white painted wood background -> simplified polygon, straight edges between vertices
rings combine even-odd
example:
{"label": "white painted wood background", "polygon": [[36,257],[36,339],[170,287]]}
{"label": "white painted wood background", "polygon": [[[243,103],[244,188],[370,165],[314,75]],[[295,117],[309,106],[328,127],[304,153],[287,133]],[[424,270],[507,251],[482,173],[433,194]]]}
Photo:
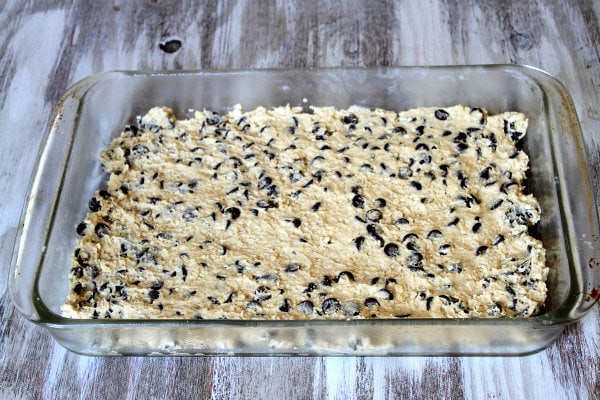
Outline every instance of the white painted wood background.
{"label": "white painted wood background", "polygon": [[[105,399],[220,398],[439,399],[600,399],[600,306],[570,328],[549,349],[528,357],[508,358],[362,358],[93,358],[78,356],[63,349],[43,330],[25,321],[12,306],[7,289],[8,269],[19,218],[33,164],[52,109],[67,86],[92,73],[117,69],[177,69],[333,66],[522,63],[537,66],[553,74],[567,86],[574,99],[589,150],[596,188],[600,188],[600,2],[593,0],[542,0],[520,1],[469,0],[359,1],[169,1],[165,0],[115,1],[36,1],[0,0],[0,272],[0,399]],[[171,54],[162,50],[159,45],[175,37],[183,46]]]}

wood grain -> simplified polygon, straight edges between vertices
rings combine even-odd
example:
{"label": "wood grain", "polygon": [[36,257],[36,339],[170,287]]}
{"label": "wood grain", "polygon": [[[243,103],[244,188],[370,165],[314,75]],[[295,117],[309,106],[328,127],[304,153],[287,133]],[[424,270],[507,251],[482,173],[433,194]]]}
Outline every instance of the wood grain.
{"label": "wood grain", "polygon": [[[75,355],[58,346],[44,330],[25,321],[14,308],[7,293],[8,270],[19,217],[35,158],[54,104],[69,85],[92,73],[117,69],[210,69],[330,66],[369,66],[510,63],[530,64],[546,70],[561,80],[572,94],[588,148],[597,198],[600,193],[600,4],[595,0],[499,1],[488,0],[362,1],[170,1],[106,2],[30,1],[0,0],[0,114],[2,142],[0,149],[0,269],[0,398],[14,399],[105,398],[123,399],[170,398],[272,398],[389,399],[393,398],[506,399],[600,399],[600,307],[572,326],[548,349],[530,357],[506,358],[360,358],[92,358]],[[160,47],[170,40],[180,40],[181,47],[169,54]]]}

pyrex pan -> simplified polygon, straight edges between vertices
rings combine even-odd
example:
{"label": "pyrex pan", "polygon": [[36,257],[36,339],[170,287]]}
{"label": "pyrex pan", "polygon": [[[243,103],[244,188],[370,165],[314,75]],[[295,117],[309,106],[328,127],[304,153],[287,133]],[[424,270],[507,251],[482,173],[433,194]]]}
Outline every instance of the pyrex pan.
{"label": "pyrex pan", "polygon": [[[15,306],[27,318],[47,329],[63,346],[75,352],[92,355],[202,355],[221,354],[244,355],[518,355],[536,352],[551,344],[567,326],[587,313],[598,299],[600,272],[598,248],[598,219],[589,176],[590,171],[578,121],[571,98],[559,81],[537,68],[511,65],[480,66],[310,69],[225,71],[117,71],[93,75],[73,85],[58,103],[33,176],[13,256],[10,288]],[[529,117],[529,129],[522,146],[531,159],[527,187],[540,201],[543,216],[534,231],[547,248],[548,297],[543,314],[528,318],[267,321],[221,320],[80,320],[61,317],[60,308],[67,296],[70,259],[77,237],[75,226],[85,217],[88,201],[106,178],[98,160],[99,153],[129,123],[155,105],[164,105],[173,109],[179,117],[185,117],[189,109],[208,109],[223,113],[239,102],[246,110],[259,106],[334,106],[340,108],[356,105],[401,111],[410,107],[464,105],[486,108],[489,112],[518,111]]]}

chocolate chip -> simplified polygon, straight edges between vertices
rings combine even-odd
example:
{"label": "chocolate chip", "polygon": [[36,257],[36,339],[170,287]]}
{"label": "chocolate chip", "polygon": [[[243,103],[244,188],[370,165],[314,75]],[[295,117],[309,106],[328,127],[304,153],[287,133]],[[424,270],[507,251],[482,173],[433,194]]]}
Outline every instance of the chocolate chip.
{"label": "chocolate chip", "polygon": [[332,282],[330,277],[328,275],[324,275],[320,283],[321,283],[322,286],[331,286]]}
{"label": "chocolate chip", "polygon": [[378,198],[374,200],[374,206],[377,208],[381,208],[385,207],[387,203],[385,199],[381,198]]}
{"label": "chocolate chip", "polygon": [[290,174],[289,178],[291,183],[295,183],[301,180],[304,176],[302,172],[300,171],[294,171]]}
{"label": "chocolate chip", "polygon": [[300,302],[297,307],[298,310],[306,314],[312,314],[314,310],[314,304],[309,300],[305,300],[301,302]]}
{"label": "chocolate chip", "polygon": [[283,303],[280,305],[279,310],[282,312],[289,312],[290,310],[290,303],[288,299],[284,299]]}
{"label": "chocolate chip", "polygon": [[510,135],[511,137],[514,141],[518,141],[524,136],[524,132],[519,131],[516,129],[516,125],[514,121],[509,122],[508,120],[504,120],[504,124],[503,129],[504,129],[504,133]]}
{"label": "chocolate chip", "polygon": [[488,249],[488,247],[486,246],[482,246],[478,247],[475,253],[477,256],[485,254]]}
{"label": "chocolate chip", "polygon": [[423,259],[423,255],[421,253],[417,252],[413,252],[408,255],[406,260],[406,264],[409,269],[414,272],[415,271],[421,271],[423,270],[422,263]]}
{"label": "chocolate chip", "polygon": [[278,206],[278,204],[270,200],[259,200],[256,204],[257,207],[265,209],[273,208],[277,208]]}
{"label": "chocolate chip", "polygon": [[317,289],[317,285],[313,282],[310,282],[307,286],[307,288],[301,293],[304,293],[310,295],[313,291]]}
{"label": "chocolate chip", "polygon": [[499,316],[502,312],[502,306],[499,302],[495,302],[491,304],[490,305],[486,313],[487,313],[488,316]]}
{"label": "chocolate chip", "polygon": [[327,315],[331,315],[336,313],[339,311],[340,307],[340,302],[335,298],[329,298],[325,300],[324,300],[322,304],[322,309],[323,313]]}
{"label": "chocolate chip", "polygon": [[382,217],[382,212],[378,209],[371,209],[367,211],[365,215],[367,220],[371,221],[372,222],[378,222]]}
{"label": "chocolate chip", "polygon": [[486,180],[488,180],[490,177],[491,167],[486,167],[481,171],[479,175],[481,179]]}
{"label": "chocolate chip", "polygon": [[448,270],[452,272],[461,273],[463,269],[460,263],[452,263],[448,268]]}
{"label": "chocolate chip", "polygon": [[392,292],[387,289],[384,288],[379,290],[378,293],[380,296],[382,298],[386,300],[393,300],[394,298],[394,296]]}
{"label": "chocolate chip", "polygon": [[137,158],[141,157],[147,154],[149,151],[148,147],[142,144],[136,144],[131,150],[131,156]]}
{"label": "chocolate chip", "polygon": [[380,227],[376,224],[368,224],[366,228],[367,232],[372,236],[375,237],[381,235],[383,232],[382,228]]}
{"label": "chocolate chip", "polygon": [[453,226],[457,225],[460,220],[457,216],[456,218],[451,221],[447,223],[447,226]]}
{"label": "chocolate chip", "polygon": [[273,282],[279,281],[279,277],[275,274],[266,274],[264,275],[263,275],[256,277],[256,281],[275,281]]}
{"label": "chocolate chip", "polygon": [[438,230],[432,230],[427,234],[427,238],[430,239],[437,239],[442,237],[442,233]]}
{"label": "chocolate chip", "polygon": [[370,164],[366,163],[364,164],[363,164],[359,167],[359,171],[364,172],[374,172],[374,169]]}
{"label": "chocolate chip", "polygon": [[101,239],[102,238],[110,233],[110,229],[109,228],[106,224],[102,223],[98,223],[95,227],[95,233],[97,237]]}
{"label": "chocolate chip", "polygon": [[406,245],[407,250],[416,251],[420,249],[420,247],[417,243],[413,241],[409,241]]}
{"label": "chocolate chip", "polygon": [[365,201],[364,197],[359,194],[356,194],[352,199],[352,205],[356,208],[364,208],[365,202]]}
{"label": "chocolate chip", "polygon": [[212,126],[217,125],[220,123],[221,123],[221,117],[219,114],[215,113],[214,113],[205,119],[207,124]]}
{"label": "chocolate chip", "polygon": [[409,239],[417,239],[418,237],[418,235],[412,232],[407,234],[400,240],[403,242],[407,241]]}
{"label": "chocolate chip", "polygon": [[339,282],[341,278],[346,277],[349,281],[353,281],[355,280],[354,276],[351,272],[347,271],[343,271],[339,273],[336,278],[336,282]]}
{"label": "chocolate chip", "polygon": [[183,212],[182,217],[185,220],[183,221],[189,222],[193,221],[198,216],[198,212],[194,209],[188,209]]}
{"label": "chocolate chip", "polygon": [[285,272],[290,273],[297,272],[300,268],[300,264],[298,263],[291,263],[287,265],[284,270]]}
{"label": "chocolate chip", "polygon": [[362,249],[365,239],[363,236],[360,236],[356,238],[355,237],[354,242],[356,247],[359,251]]}
{"label": "chocolate chip", "polygon": [[531,261],[529,260],[527,260],[518,265],[516,270],[518,274],[525,275],[529,275],[531,271],[530,265],[531,267]]}
{"label": "chocolate chip", "polygon": [[151,290],[147,294],[150,300],[150,303],[152,303],[157,299],[159,298],[160,294],[161,293],[157,290],[153,290],[155,289]]}
{"label": "chocolate chip", "polygon": [[127,125],[124,127],[124,131],[127,132],[131,132],[133,135],[134,136],[137,134],[138,130],[137,126],[133,125]]}
{"label": "chocolate chip", "polygon": [[395,257],[399,255],[399,247],[397,244],[393,243],[389,243],[385,245],[384,249],[384,253],[389,257]]}
{"label": "chocolate chip", "polygon": [[81,235],[79,236],[84,236],[87,226],[88,225],[84,222],[82,222],[77,225],[76,230],[77,234]]}
{"label": "chocolate chip", "polygon": [[151,224],[146,221],[142,221],[145,227],[146,226],[148,229],[153,230],[155,229],[154,225]]}
{"label": "chocolate chip", "polygon": [[492,244],[495,246],[499,244],[505,240],[504,236],[502,234],[498,234],[500,235],[497,235]]}
{"label": "chocolate chip", "polygon": [[353,217],[358,221],[362,223],[366,223],[368,222],[364,219],[358,216]]}
{"label": "chocolate chip", "polygon": [[433,300],[433,297],[427,297],[426,300],[426,310],[431,310],[431,304]]}
{"label": "chocolate chip", "polygon": [[344,115],[343,120],[344,124],[356,124],[358,123],[358,119],[356,115],[352,114],[350,114],[345,116]]}
{"label": "chocolate chip", "polygon": [[312,166],[317,162],[321,162],[325,161],[325,158],[322,156],[316,156],[310,161],[310,165]]}
{"label": "chocolate chip", "polygon": [[364,301],[364,305],[368,308],[376,307],[380,306],[380,304],[378,300],[374,298],[370,297],[371,298],[366,298]]}
{"label": "chocolate chip", "polygon": [[[82,278],[84,274],[84,271],[82,267],[75,267],[70,270],[71,274],[78,278]],[[77,291],[76,293],[78,294]],[[80,284],[79,282],[78,284]]]}
{"label": "chocolate chip", "polygon": [[[237,187],[235,187],[227,192],[226,191],[226,195],[230,195],[236,193],[239,189],[239,187],[235,186]],[[193,181],[188,184],[188,185],[190,188],[194,188],[197,184],[197,182]]]}
{"label": "chocolate chip", "polygon": [[445,120],[449,117],[449,113],[446,111],[442,109],[439,109],[434,112],[435,117],[439,120]]}
{"label": "chocolate chip", "polygon": [[181,268],[183,280],[185,282],[187,278],[188,273],[187,269],[185,265],[182,265]]}
{"label": "chocolate chip", "polygon": [[272,178],[271,178],[267,176],[263,176],[265,177],[261,177],[258,181],[258,188],[262,190],[266,188],[272,184]]}
{"label": "chocolate chip", "polygon": [[259,302],[255,300],[252,300],[246,303],[246,308],[253,309],[259,308],[260,304]]}
{"label": "chocolate chip", "polygon": [[449,244],[442,244],[438,249],[438,253],[441,255],[447,255],[450,249],[451,249],[451,245]]}
{"label": "chocolate chip", "polygon": [[80,282],[79,282],[73,287],[73,291],[74,293],[79,295],[80,294],[84,291],[84,287],[82,283]]}
{"label": "chocolate chip", "polygon": [[493,203],[490,207],[490,210],[494,210],[500,207],[504,201],[503,199],[498,199],[497,201]]}
{"label": "chocolate chip", "polygon": [[97,199],[94,197],[92,197],[89,202],[88,205],[89,209],[93,212],[95,212],[100,211],[101,207],[101,202]]}
{"label": "chocolate chip", "polygon": [[225,210],[225,213],[227,213],[231,215],[232,220],[238,219],[241,214],[241,212],[239,208],[235,207],[230,207]]}
{"label": "chocolate chip", "polygon": [[397,174],[398,178],[403,179],[407,179],[413,176],[413,172],[411,168],[407,167],[400,167]]}

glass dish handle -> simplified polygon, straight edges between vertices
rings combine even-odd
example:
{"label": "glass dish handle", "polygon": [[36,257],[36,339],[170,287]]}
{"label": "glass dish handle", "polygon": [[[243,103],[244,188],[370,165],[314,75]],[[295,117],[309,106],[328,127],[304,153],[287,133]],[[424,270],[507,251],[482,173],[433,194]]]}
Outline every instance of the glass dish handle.
{"label": "glass dish handle", "polygon": [[556,138],[554,155],[558,158],[558,172],[564,185],[561,191],[562,213],[572,215],[572,218],[564,218],[566,234],[570,235],[573,248],[567,249],[574,265],[578,266],[575,277],[577,284],[570,294],[576,301],[571,302],[571,308],[568,312],[568,317],[574,319],[582,318],[600,300],[600,246],[598,210],[596,204],[592,182],[588,179],[591,175],[589,159],[574,105],[564,86],[558,80],[552,79],[551,89],[557,92],[553,95],[547,97],[548,101],[553,103],[552,107],[557,110],[565,109],[573,111],[554,115],[554,120],[550,122]]}

